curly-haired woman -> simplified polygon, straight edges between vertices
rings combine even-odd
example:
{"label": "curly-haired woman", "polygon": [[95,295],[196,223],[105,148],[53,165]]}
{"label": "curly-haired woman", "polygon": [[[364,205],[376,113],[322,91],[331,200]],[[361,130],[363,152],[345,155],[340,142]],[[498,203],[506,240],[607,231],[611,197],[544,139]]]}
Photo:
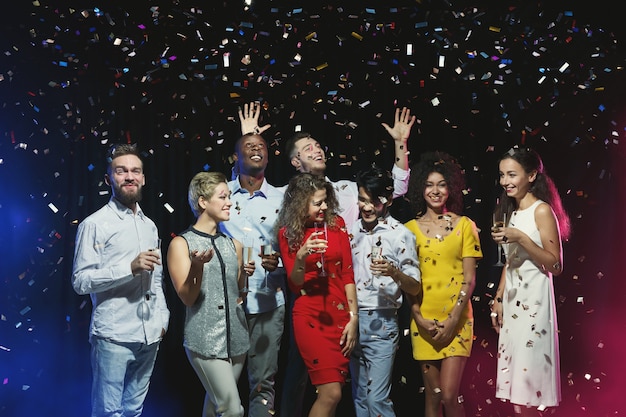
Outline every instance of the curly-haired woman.
{"label": "curly-haired woman", "polygon": [[302,172],[292,178],[287,187],[282,207],[275,225],[278,229],[277,237],[290,288],[298,296],[293,307],[293,329],[297,346],[307,367],[310,379],[317,390],[317,396],[308,417],[334,417],[348,373],[350,354],[355,345],[358,331],[358,313],[350,244],[344,221],[337,213],[339,209],[333,187],[324,177]]}
{"label": "curly-haired woman", "polygon": [[443,415],[447,417],[461,417],[465,415],[459,391],[464,368],[471,351],[473,336],[473,312],[470,300],[474,287],[477,261],[483,257],[476,227],[473,221],[462,215],[463,201],[464,176],[460,165],[449,155],[443,152],[424,153],[416,165],[412,165],[408,196],[415,218],[405,224],[415,235],[422,282],[422,295],[412,299],[411,314],[411,337],[414,357],[419,363],[425,386],[425,417],[435,417]]}

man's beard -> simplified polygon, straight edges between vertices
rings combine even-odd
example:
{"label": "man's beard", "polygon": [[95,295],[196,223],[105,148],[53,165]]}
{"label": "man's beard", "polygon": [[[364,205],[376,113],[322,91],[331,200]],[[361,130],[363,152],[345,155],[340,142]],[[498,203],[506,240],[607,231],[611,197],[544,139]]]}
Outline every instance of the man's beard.
{"label": "man's beard", "polygon": [[129,193],[123,189],[123,187],[115,185],[115,198],[122,204],[127,207],[131,207],[136,203],[140,202],[142,198],[142,189],[140,185],[137,189],[137,192],[133,194]]}

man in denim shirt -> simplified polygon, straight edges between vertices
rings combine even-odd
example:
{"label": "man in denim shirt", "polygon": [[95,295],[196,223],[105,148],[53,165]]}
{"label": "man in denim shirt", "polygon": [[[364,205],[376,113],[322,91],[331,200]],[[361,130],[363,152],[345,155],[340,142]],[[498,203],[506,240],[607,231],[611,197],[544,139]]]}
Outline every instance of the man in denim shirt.
{"label": "man in denim shirt", "polygon": [[[243,136],[238,139],[235,145],[234,170],[236,177],[228,183],[232,203],[230,219],[219,224],[224,233],[242,242],[245,246],[247,241],[251,241],[253,258],[263,268],[256,268],[253,274],[248,277],[248,291],[244,298],[244,305],[250,336],[250,346],[247,359],[247,369],[249,388],[249,401],[248,416],[253,417],[270,417],[275,415],[275,378],[278,368],[278,357],[284,328],[285,312],[285,295],[286,277],[284,268],[279,264],[278,245],[275,241],[273,227],[283,200],[283,191],[268,183],[264,174],[268,163],[268,145],[260,134],[270,126],[258,127],[261,104],[252,102],[239,112]],[[261,248],[265,247],[266,253],[262,255]]]}
{"label": "man in denim shirt", "polygon": [[161,341],[168,327],[169,314],[163,290],[163,274],[158,233],[155,223],[144,214],[139,205],[145,180],[142,161],[135,147],[130,145],[119,145],[111,150],[105,181],[111,187],[112,196],[108,204],[89,216],[80,223],[77,231],[72,279],[73,288],[80,295],[91,295],[92,311],[89,336],[91,347],[91,362],[93,374],[92,393],[92,417],[107,416],[140,416]]}

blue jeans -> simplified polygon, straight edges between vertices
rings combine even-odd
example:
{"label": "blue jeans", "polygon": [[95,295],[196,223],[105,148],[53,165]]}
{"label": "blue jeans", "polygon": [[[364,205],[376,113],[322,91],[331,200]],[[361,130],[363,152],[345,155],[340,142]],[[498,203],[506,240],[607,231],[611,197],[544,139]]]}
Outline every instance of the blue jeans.
{"label": "blue jeans", "polygon": [[396,309],[381,309],[379,310],[359,310],[359,337],[358,342],[351,356],[350,364],[353,398],[356,417],[395,417],[393,403],[390,397],[391,393],[391,381],[395,356],[397,351],[399,340],[399,329]]}
{"label": "blue jeans", "polygon": [[283,305],[275,309],[267,312],[247,315],[247,320],[250,336],[250,347],[247,357],[247,364],[249,387],[250,387],[248,417],[270,417],[274,415],[274,409],[275,391],[274,387],[276,374],[278,369],[278,357],[284,328],[285,314],[285,306]]}
{"label": "blue jeans", "polygon": [[147,394],[151,377],[159,348],[159,341],[149,345],[141,343],[120,343],[92,336],[91,341],[91,362],[93,375],[92,390],[92,417],[136,417],[141,415],[145,398]]}

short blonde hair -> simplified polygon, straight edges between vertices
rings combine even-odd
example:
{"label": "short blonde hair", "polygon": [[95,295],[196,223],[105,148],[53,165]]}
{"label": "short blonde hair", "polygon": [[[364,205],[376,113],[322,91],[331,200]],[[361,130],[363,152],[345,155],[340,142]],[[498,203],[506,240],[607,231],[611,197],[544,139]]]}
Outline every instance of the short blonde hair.
{"label": "short blonde hair", "polygon": [[202,210],[198,202],[200,197],[207,199],[211,198],[215,192],[216,187],[221,183],[227,183],[226,176],[220,172],[198,172],[192,179],[189,185],[188,194],[188,201],[191,209],[195,217],[197,218]]}

